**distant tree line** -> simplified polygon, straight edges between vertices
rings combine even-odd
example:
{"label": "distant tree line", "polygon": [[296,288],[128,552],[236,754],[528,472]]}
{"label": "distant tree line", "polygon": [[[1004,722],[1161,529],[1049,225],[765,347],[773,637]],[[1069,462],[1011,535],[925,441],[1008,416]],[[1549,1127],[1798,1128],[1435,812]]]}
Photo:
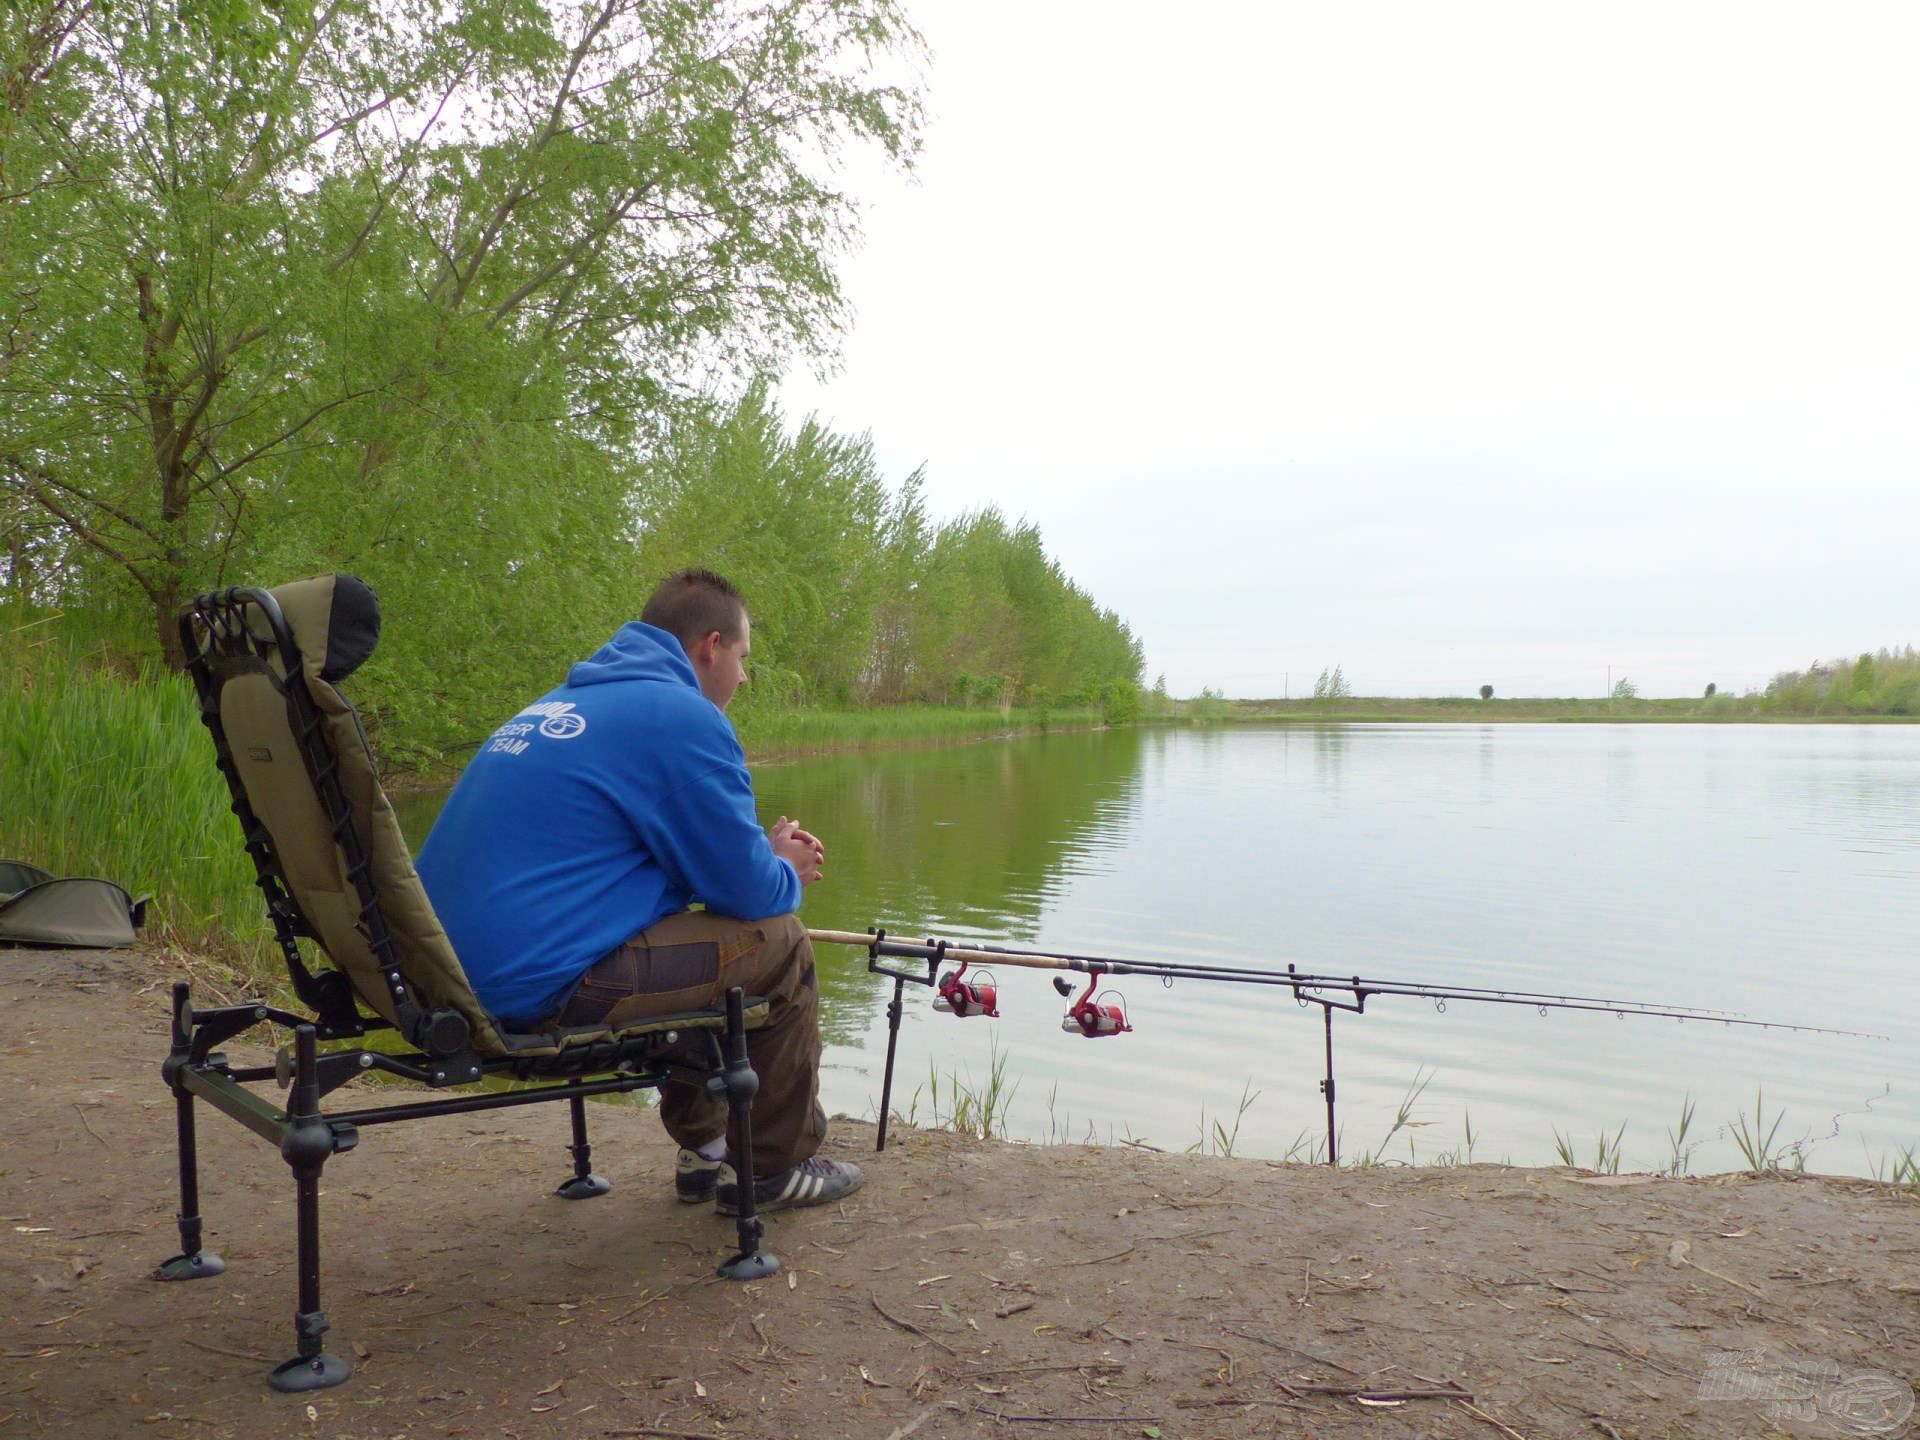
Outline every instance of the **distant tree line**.
{"label": "distant tree line", "polygon": [[1883,714],[1888,715],[1920,715],[1920,652],[1910,645],[1898,649],[1884,648],[1876,652],[1864,652],[1855,658],[1813,663],[1805,670],[1781,672],[1767,685],[1759,700],[1762,712],[1813,715]]}

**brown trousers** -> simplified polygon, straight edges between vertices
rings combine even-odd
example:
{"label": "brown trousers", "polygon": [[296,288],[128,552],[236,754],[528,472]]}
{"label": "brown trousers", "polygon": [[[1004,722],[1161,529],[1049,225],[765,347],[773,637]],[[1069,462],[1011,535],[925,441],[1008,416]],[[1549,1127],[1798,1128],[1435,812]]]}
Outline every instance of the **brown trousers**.
{"label": "brown trousers", "polygon": [[[756,1176],[772,1176],[814,1155],[826,1133],[826,1120],[817,1100],[822,1045],[818,1017],[818,987],[811,944],[799,919],[792,914],[749,922],[693,909],[670,915],[611,952],[586,972],[558,1018],[563,1025],[621,1024],[668,1013],[723,1005],[726,990],[734,986],[769,1001],[769,1022],[748,1034],[749,1055],[760,1082],[751,1110],[753,1162]],[[660,1110],[666,1130],[680,1145],[693,1150],[726,1132],[728,1115],[724,1098],[695,1083],[673,1079],[662,1086]]]}

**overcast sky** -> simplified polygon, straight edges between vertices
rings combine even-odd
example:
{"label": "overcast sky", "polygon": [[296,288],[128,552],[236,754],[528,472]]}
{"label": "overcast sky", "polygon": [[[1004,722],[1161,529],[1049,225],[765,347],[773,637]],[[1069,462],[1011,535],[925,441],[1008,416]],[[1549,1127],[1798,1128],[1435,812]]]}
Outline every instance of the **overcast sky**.
{"label": "overcast sky", "polygon": [[1903,4],[1224,3],[1158,4],[906,0],[931,49],[927,146],[915,181],[854,176],[867,208],[865,246],[843,269],[856,319],[836,378],[789,380],[785,407],[871,436],[892,481],[924,463],[936,516],[990,504],[1037,522],[1066,572],[1128,619],[1175,694],[1296,695],[1337,662],[1359,694],[1600,694],[1610,667],[1652,695],[1746,688],[1816,658],[1920,641],[1920,415],[1920,199],[1915,150],[1920,141],[1920,7]]}

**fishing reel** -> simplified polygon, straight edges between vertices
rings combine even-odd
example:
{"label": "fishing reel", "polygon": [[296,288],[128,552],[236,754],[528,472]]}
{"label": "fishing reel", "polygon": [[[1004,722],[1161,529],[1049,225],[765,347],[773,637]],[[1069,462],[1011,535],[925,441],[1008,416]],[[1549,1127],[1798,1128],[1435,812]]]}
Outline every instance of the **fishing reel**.
{"label": "fishing reel", "polygon": [[950,972],[939,981],[933,1007],[937,1011],[950,1013],[959,1018],[981,1015],[998,1019],[997,1000],[997,983],[990,971],[980,971],[972,981],[964,978],[969,965],[963,961],[957,970]]}
{"label": "fishing reel", "polygon": [[[1133,1028],[1128,1021],[1119,992],[1114,990],[1105,991],[1098,1000],[1093,995],[1099,976],[1090,974],[1086,989],[1068,1008],[1062,1018],[1061,1027],[1064,1032],[1081,1034],[1087,1038],[1097,1038],[1131,1032]],[[1072,985],[1063,977],[1056,976],[1053,982],[1057,992],[1063,996],[1072,995]]]}

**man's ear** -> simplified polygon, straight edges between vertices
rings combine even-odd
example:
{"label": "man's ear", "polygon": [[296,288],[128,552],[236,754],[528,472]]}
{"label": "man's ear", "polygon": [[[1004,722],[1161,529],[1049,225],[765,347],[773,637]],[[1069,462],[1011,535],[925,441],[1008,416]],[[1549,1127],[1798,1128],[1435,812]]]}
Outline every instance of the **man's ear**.
{"label": "man's ear", "polygon": [[719,631],[708,632],[696,640],[691,656],[697,668],[711,667],[715,661],[717,647],[722,644],[722,638]]}

